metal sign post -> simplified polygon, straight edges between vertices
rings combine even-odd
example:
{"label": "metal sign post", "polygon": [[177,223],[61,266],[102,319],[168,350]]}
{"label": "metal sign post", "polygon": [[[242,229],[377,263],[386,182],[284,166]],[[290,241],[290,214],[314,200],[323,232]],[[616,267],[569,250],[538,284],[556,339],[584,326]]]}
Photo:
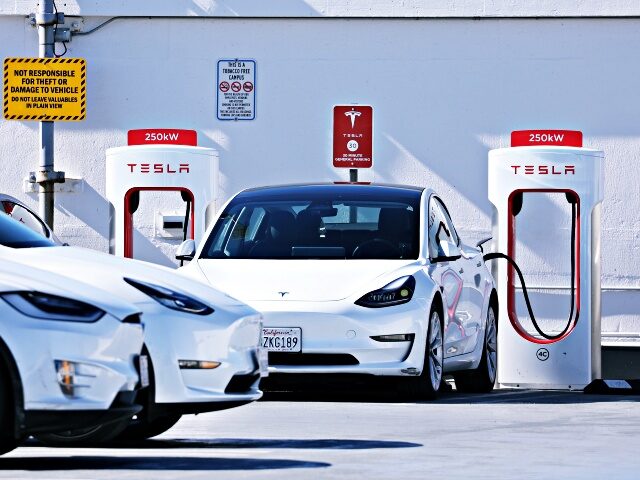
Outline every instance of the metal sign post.
{"label": "metal sign post", "polygon": [[65,183],[65,173],[54,171],[54,121],[80,121],[86,118],[86,61],[80,58],[58,58],[55,52],[55,42],[67,43],[71,40],[70,28],[59,27],[64,24],[64,14],[56,9],[54,0],[41,0],[34,20],[38,28],[39,50],[39,58],[5,58],[3,69],[3,115],[6,120],[27,120],[40,121],[39,130],[39,164],[36,172],[30,172],[30,182],[39,184],[39,209],[40,215],[49,227],[53,228],[54,218],[54,183]]}
{"label": "metal sign post", "polygon": [[[39,197],[39,213],[48,226],[53,229],[54,219],[54,183],[61,173],[64,180],[64,173],[60,172],[54,172],[54,121],[41,121],[39,128],[40,149],[39,154],[39,169],[36,173],[36,182],[40,184]],[[58,21],[58,16],[54,10],[53,0],[40,0],[36,19],[38,28],[39,44],[39,58],[54,58],[55,35],[54,26]]]}

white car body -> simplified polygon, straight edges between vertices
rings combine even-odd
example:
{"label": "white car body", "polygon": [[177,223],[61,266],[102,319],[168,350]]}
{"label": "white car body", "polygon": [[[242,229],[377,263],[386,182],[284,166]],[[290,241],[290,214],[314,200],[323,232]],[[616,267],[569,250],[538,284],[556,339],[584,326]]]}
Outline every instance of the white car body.
{"label": "white car body", "polygon": [[[0,361],[14,388],[12,393],[14,410],[14,435],[16,439],[31,434],[103,424],[136,413],[140,408],[132,404],[138,379],[136,364],[143,342],[143,331],[138,308],[91,286],[55,274],[3,259],[0,270]],[[75,320],[71,317],[38,318],[18,310],[5,298],[15,298],[16,293],[52,295],[86,303],[105,312],[99,319],[88,322]],[[55,362],[69,361],[74,368],[73,389],[63,386]]]}
{"label": "white car body", "polygon": [[[165,407],[175,413],[196,413],[223,409],[251,402],[261,397],[262,393],[259,389],[260,361],[265,356],[260,354],[261,315],[249,306],[207,285],[180,275],[174,270],[144,262],[114,256],[82,248],[57,246],[43,239],[43,247],[11,248],[0,244],[0,258],[14,260],[90,284],[134,305],[142,312],[145,331],[145,347],[148,352],[156,406]],[[195,314],[168,308],[125,281],[125,277],[188,296],[212,308],[213,312],[205,315]],[[180,368],[179,361],[218,362],[220,366],[210,369]],[[261,366],[266,372],[266,363]]]}
{"label": "white car body", "polygon": [[[192,261],[180,270],[193,277],[200,279],[246,302],[263,313],[265,333],[270,329],[301,328],[301,355],[269,353],[270,372],[286,374],[368,374],[384,376],[418,376],[424,369],[430,308],[439,297],[444,330],[444,373],[478,368],[482,356],[486,322],[490,301],[494,301],[495,287],[490,273],[482,260],[482,250],[462,244],[459,240],[449,247],[462,257],[448,261],[434,261],[429,249],[430,234],[428,212],[432,201],[437,198],[433,191],[407,187],[345,185],[301,185],[251,189],[240,193],[227,204],[209,228]],[[235,205],[260,205],[262,200],[277,202],[283,199],[303,197],[312,189],[327,193],[327,198],[345,198],[352,193],[375,197],[377,193],[393,195],[396,189],[404,189],[403,195],[415,196],[419,214],[419,247],[413,259],[319,259],[207,258],[221,253],[214,250],[212,236]],[[414,295],[407,303],[379,308],[369,308],[355,304],[365,295],[408,275],[415,279]],[[256,222],[246,227],[246,231],[259,231],[262,227]],[[329,223],[323,227],[328,238]],[[295,212],[299,222],[301,213]]]}

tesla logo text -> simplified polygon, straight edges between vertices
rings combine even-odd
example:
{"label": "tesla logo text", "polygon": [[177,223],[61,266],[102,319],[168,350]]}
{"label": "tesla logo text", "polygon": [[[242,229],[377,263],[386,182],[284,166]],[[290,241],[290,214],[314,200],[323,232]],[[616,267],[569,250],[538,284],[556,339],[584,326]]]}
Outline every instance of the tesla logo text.
{"label": "tesla logo text", "polygon": [[290,292],[282,291],[284,292],[278,292],[281,296],[282,298],[287,294]]}
{"label": "tesla logo text", "polygon": [[549,359],[550,355],[549,351],[545,348],[541,348],[537,350],[536,355],[537,359],[541,361],[545,361]]}
{"label": "tesla logo text", "polygon": [[130,169],[130,173],[134,173],[137,171],[140,173],[166,174],[185,173],[189,173],[190,169],[190,164],[186,163],[182,163],[177,166],[169,164],[157,163],[153,164],[147,163],[128,163],[127,165]]}
{"label": "tesla logo text", "polygon": [[532,165],[510,165],[514,172],[514,174],[523,173],[526,175],[531,175],[535,174],[542,175],[575,175],[575,165],[570,165],[559,166],[553,165],[550,166],[546,165],[540,165],[536,166]]}

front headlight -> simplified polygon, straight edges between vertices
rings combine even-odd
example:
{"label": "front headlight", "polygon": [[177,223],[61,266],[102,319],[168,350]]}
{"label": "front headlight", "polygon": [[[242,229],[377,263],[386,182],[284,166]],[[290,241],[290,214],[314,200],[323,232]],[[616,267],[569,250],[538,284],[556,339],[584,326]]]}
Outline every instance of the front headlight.
{"label": "front headlight", "polygon": [[403,304],[410,301],[415,289],[415,280],[413,276],[404,276],[394,281],[379,289],[368,293],[355,302],[358,305],[370,308],[377,308]]}
{"label": "front headlight", "polygon": [[90,323],[99,320],[106,312],[92,305],[76,300],[64,297],[37,292],[12,292],[1,295],[2,299],[15,309],[25,315],[34,318],[49,320],[84,322]]}
{"label": "front headlight", "polygon": [[214,312],[212,308],[200,301],[186,295],[161,286],[152,284],[145,282],[128,278],[123,278],[127,283],[154,299],[154,300],[168,308],[186,313],[201,315],[208,315]]}

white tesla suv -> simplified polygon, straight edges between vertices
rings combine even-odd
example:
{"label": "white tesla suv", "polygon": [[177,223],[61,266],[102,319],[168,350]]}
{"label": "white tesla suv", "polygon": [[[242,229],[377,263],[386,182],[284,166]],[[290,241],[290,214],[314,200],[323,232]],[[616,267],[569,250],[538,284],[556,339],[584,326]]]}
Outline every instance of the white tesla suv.
{"label": "white tesla suv", "polygon": [[[14,234],[10,241],[0,242],[0,259],[11,259],[93,285],[133,304],[142,312],[145,332],[143,353],[149,357],[150,386],[139,391],[136,402],[145,408],[130,420],[111,427],[111,437],[128,438],[145,438],[157,435],[171,428],[183,414],[192,414],[225,409],[249,403],[261,397],[259,385],[261,367],[266,373],[266,359],[260,349],[261,317],[254,309],[201,282],[186,278],[173,270],[148,263],[114,256],[82,248],[58,246],[5,215],[0,215],[0,230],[13,225]],[[40,438],[50,443],[65,444],[106,440],[104,433],[95,438],[71,431]],[[29,242],[35,236],[38,242]]]}
{"label": "white tesla suv", "polygon": [[443,374],[454,374],[458,390],[487,391],[494,387],[496,368],[496,318],[498,307],[493,279],[483,260],[481,249],[462,244],[443,201],[431,190],[403,186],[318,184],[268,187],[243,191],[230,200],[208,231],[197,251],[189,240],[179,247],[179,258],[192,261],[180,271],[230,293],[264,314],[263,343],[269,351],[270,372],[286,375],[341,374],[364,374],[398,377],[400,384],[414,395],[433,399],[440,387]]}
{"label": "white tesla suv", "polygon": [[[139,309],[93,287],[47,272],[3,259],[0,268],[0,453],[7,452],[28,435],[38,435],[73,429],[89,433],[107,429],[111,423],[129,418],[141,409],[134,401],[138,379],[136,366],[142,346],[143,335]],[[5,241],[10,232],[0,228],[0,237]]]}

